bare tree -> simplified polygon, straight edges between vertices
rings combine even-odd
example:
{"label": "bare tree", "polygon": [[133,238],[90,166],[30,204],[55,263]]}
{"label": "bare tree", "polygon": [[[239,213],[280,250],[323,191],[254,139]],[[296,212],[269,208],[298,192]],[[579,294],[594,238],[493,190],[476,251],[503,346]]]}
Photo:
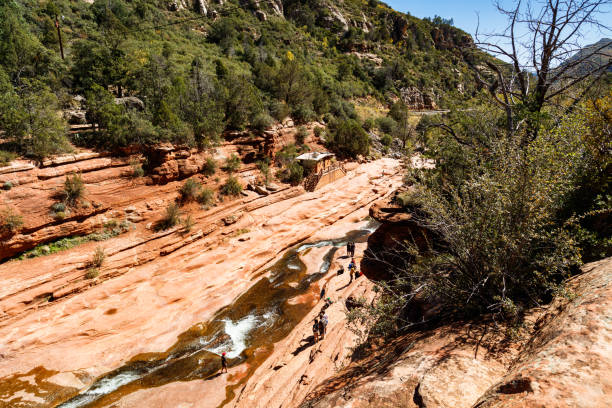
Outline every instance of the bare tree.
{"label": "bare tree", "polygon": [[[584,50],[580,44],[587,30],[598,30],[604,34],[612,30],[601,22],[601,17],[605,12],[604,8],[612,4],[612,0],[519,0],[513,8],[504,8],[498,0],[496,6],[499,12],[507,16],[508,24],[503,31],[483,35],[477,30],[475,37],[476,47],[503,60],[501,64],[489,59],[480,60],[475,57],[474,48],[465,51],[466,60],[475,71],[480,82],[487,87],[492,97],[506,112],[508,132],[514,134],[523,121],[516,118],[516,108],[520,106],[531,114],[539,114],[544,106],[561,97],[570,97],[574,102],[569,106],[574,106],[607,71],[612,64],[611,56],[604,51],[612,45],[612,41],[604,41]],[[532,126],[527,139],[536,137],[537,126]],[[569,90],[577,90],[576,95],[570,95]]]}

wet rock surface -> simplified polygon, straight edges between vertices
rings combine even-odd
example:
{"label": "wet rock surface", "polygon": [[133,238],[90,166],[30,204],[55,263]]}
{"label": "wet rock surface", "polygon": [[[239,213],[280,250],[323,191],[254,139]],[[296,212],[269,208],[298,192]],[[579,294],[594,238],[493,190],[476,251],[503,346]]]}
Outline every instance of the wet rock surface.
{"label": "wet rock surface", "polygon": [[[114,369],[135,355],[166,350],[176,341],[178,335],[196,323],[208,320],[214,312],[229,304],[259,278],[258,271],[283,251],[315,233],[346,218],[346,228],[353,229],[355,220],[351,214],[399,186],[398,161],[382,160],[357,167],[347,175],[348,188],[338,189],[331,185],[311,193],[305,193],[303,189],[283,187],[266,197],[260,196],[228,201],[204,211],[196,206],[183,208],[194,216],[194,227],[189,235],[182,234],[178,228],[155,233],[145,227],[160,216],[168,203],[174,201],[180,184],[173,182],[159,186],[147,186],[143,180],[124,179],[88,185],[88,202],[102,202],[101,208],[112,205],[101,217],[116,218],[139,215],[145,219],[127,233],[103,242],[92,242],[54,254],[0,265],[0,278],[4,284],[0,292],[0,342],[3,356],[0,360],[0,385],[2,402],[11,401],[22,393],[49,403],[50,394],[41,392],[45,378],[33,379],[33,386],[25,389],[13,376],[25,376],[39,366],[58,374],[84,372],[83,387],[88,387],[96,377]],[[95,279],[85,279],[86,267],[98,245],[105,249],[106,258]],[[34,228],[49,212],[24,197],[15,207],[23,211],[29,204],[38,218],[23,220]],[[226,226],[224,219],[241,213],[245,215]],[[44,181],[56,186],[64,180],[60,178]],[[17,188],[10,191],[12,201],[17,199]],[[95,174],[106,170],[97,170],[86,174]],[[376,187],[376,194],[366,185]]]}

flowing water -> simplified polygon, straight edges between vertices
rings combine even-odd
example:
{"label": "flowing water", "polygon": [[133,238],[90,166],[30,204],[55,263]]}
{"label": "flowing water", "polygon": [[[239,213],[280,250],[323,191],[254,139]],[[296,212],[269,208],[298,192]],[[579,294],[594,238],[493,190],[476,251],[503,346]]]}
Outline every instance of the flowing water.
{"label": "flowing water", "polygon": [[[220,353],[226,351],[230,367],[249,361],[248,374],[238,383],[226,388],[226,403],[234,397],[234,392],[271,353],[273,344],[287,336],[291,331],[311,309],[303,304],[293,304],[290,300],[308,292],[310,285],[323,277],[328,271],[335,252],[349,241],[362,242],[377,228],[378,224],[371,222],[362,229],[349,232],[345,237],[300,245],[287,251],[280,260],[262,272],[263,277],[231,304],[218,311],[210,321],[197,324],[179,336],[178,341],[164,353],[149,353],[136,356],[123,366],[99,378],[86,390],[58,406],[64,408],[91,407],[106,406],[137,390],[161,386],[172,382],[211,378],[220,370]],[[309,274],[299,256],[316,247],[330,247],[318,271]]]}

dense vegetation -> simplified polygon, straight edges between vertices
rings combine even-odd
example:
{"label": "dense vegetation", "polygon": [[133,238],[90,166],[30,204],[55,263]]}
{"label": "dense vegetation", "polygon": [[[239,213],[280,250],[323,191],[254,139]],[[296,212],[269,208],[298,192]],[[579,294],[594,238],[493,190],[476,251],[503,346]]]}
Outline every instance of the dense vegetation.
{"label": "dense vegetation", "polygon": [[[386,334],[447,318],[474,318],[488,314],[496,322],[509,322],[512,329],[519,326],[526,309],[547,303],[556,295],[571,296],[563,284],[585,262],[612,256],[612,192],[610,188],[612,169],[612,97],[610,76],[603,65],[588,76],[569,76],[550,83],[548,70],[525,73],[517,57],[516,65],[504,72],[501,68],[490,87],[491,101],[469,110],[454,110],[448,115],[423,118],[415,129],[406,126],[405,130],[422,154],[436,165],[430,169],[407,168],[406,190],[397,196],[397,203],[404,207],[427,239],[420,239],[420,233],[380,257],[382,261],[393,259],[389,266],[392,278],[379,284],[377,301],[352,312],[349,320],[368,324],[371,333]],[[563,44],[573,41],[582,21],[589,19],[594,3],[526,3],[524,15],[519,4],[516,20],[529,25],[520,41],[531,34],[535,39],[527,44],[545,44],[533,50],[536,68],[544,66],[564,52]],[[392,132],[402,128],[402,106],[395,106],[378,126]],[[574,18],[568,41],[558,19]],[[504,82],[513,77],[518,83]],[[506,31],[503,38],[511,40]]]}
{"label": "dense vegetation", "polygon": [[[324,0],[284,1],[284,16],[276,15],[269,4],[240,5],[236,2],[208,6],[209,17],[198,14],[194,3],[186,1],[188,8],[172,12],[167,1],[96,0],[93,4],[63,0],[7,0],[0,3],[0,127],[5,133],[4,149],[38,159],[68,149],[66,123],[55,112],[75,106],[73,95],[85,96],[88,122],[96,124],[94,133],[81,133],[72,140],[75,144],[108,148],[161,141],[168,141],[204,147],[216,142],[224,129],[262,128],[289,115],[299,123],[321,118],[344,121],[357,119],[353,103],[358,98],[372,96],[385,103],[399,96],[402,89],[414,86],[435,96],[440,104],[466,103],[479,94],[473,81],[465,81],[471,75],[459,56],[456,46],[470,41],[467,35],[440,19],[425,21],[396,12],[376,1],[345,0],[340,6]],[[114,97],[138,97],[144,105],[115,104]],[[254,15],[259,7],[268,14],[264,22]],[[60,26],[62,50],[55,24]],[[338,14],[351,23],[345,26]],[[459,93],[459,84],[467,83]]]}

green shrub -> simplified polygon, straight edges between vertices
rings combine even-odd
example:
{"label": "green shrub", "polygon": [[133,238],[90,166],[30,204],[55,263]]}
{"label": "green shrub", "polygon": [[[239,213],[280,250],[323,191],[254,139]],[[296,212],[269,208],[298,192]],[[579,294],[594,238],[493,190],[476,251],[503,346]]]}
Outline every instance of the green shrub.
{"label": "green shrub", "polygon": [[106,257],[105,250],[101,247],[97,247],[94,253],[92,260],[90,264],[93,267],[98,268],[102,266]]}
{"label": "green shrub", "polygon": [[324,132],[324,128],[320,127],[321,126],[316,126],[315,128],[314,126],[313,132],[315,137],[319,138],[321,137],[323,132]]}
{"label": "green shrub", "polygon": [[305,104],[298,104],[292,111],[292,117],[296,123],[306,123],[314,120],[317,118],[316,114],[311,107]]}
{"label": "green shrub", "polygon": [[164,215],[162,219],[157,223],[156,228],[158,230],[165,230],[171,228],[175,226],[180,222],[180,218],[181,212],[178,204],[174,203],[170,203],[167,207]]}
{"label": "green shrub", "polygon": [[64,183],[64,188],[59,192],[58,197],[67,205],[72,207],[76,206],[83,197],[85,193],[85,189],[83,180],[80,174],[75,173],[71,176],[67,176]]}
{"label": "green shrub", "polygon": [[290,114],[290,108],[285,102],[279,101],[273,101],[270,107],[270,110],[272,115],[276,120],[281,121],[288,117]]}
{"label": "green shrub", "polygon": [[180,197],[179,199],[181,203],[186,203],[194,201],[197,199],[202,187],[201,183],[191,178],[190,178],[182,185],[179,191]]}
{"label": "green shrub", "polygon": [[309,133],[307,128],[303,126],[299,126],[297,129],[295,136],[295,140],[297,145],[303,145],[305,141],[305,140]]}
{"label": "green shrub", "polygon": [[92,279],[93,279],[99,276],[99,269],[94,267],[90,268],[89,268],[84,277],[89,280]]}
{"label": "green shrub", "polygon": [[191,232],[192,229],[195,223],[194,219],[193,219],[192,215],[189,215],[180,221],[183,227],[183,231],[187,233]]}
{"label": "green shrub", "polygon": [[2,189],[6,191],[7,191],[11,190],[13,186],[11,182],[9,181],[7,181],[3,183]]}
{"label": "green shrub", "polygon": [[264,179],[264,183],[268,185],[270,178],[270,172],[269,165],[267,161],[258,161],[256,164]]}
{"label": "green shrub", "polygon": [[58,203],[54,203],[51,207],[52,211],[57,213],[60,212],[65,212],[66,210],[66,206],[65,204],[61,202],[56,202]]}
{"label": "green shrub", "polygon": [[286,146],[280,151],[276,153],[275,160],[279,167],[285,167],[295,159],[299,155],[297,148],[295,144],[291,144]]}
{"label": "green shrub", "polygon": [[340,157],[355,157],[358,155],[367,155],[369,152],[370,140],[367,134],[357,121],[351,119],[344,120],[330,124],[330,132],[327,142],[327,146],[336,153]]}
{"label": "green shrub", "polygon": [[131,176],[135,178],[143,177],[145,173],[142,165],[139,160],[134,160],[130,162],[130,167],[131,165],[132,172]]}
{"label": "green shrub", "polygon": [[232,176],[229,176],[225,183],[221,186],[221,193],[228,196],[238,196],[241,192],[243,188],[242,186],[236,178]]}
{"label": "green shrub", "polygon": [[211,176],[215,174],[217,167],[217,165],[214,159],[209,157],[206,160],[202,170],[202,173],[207,176]]}
{"label": "green shrub", "polygon": [[0,166],[6,166],[10,165],[11,161],[15,159],[18,156],[14,153],[1,150],[0,151]]}
{"label": "green shrub", "polygon": [[274,120],[271,116],[266,113],[261,113],[257,115],[256,115],[251,124],[252,127],[260,131],[263,131],[273,125],[274,121]]}
{"label": "green shrub", "polygon": [[293,185],[297,185],[301,183],[303,179],[304,175],[304,169],[299,163],[295,162],[290,162],[287,166],[282,173],[282,181],[289,183]]}
{"label": "green shrub", "polygon": [[233,173],[239,169],[241,164],[241,161],[238,155],[234,154],[231,155],[231,156],[227,158],[224,166],[223,169],[230,174]]}
{"label": "green shrub", "polygon": [[198,204],[199,203],[204,206],[208,206],[214,203],[214,191],[208,188],[203,188],[197,197]]}
{"label": "green shrub", "polygon": [[393,118],[389,117],[381,117],[376,120],[376,122],[379,130],[383,132],[384,133],[389,133],[387,134],[393,133],[397,125],[396,121]]}
{"label": "green shrub", "polygon": [[373,118],[369,118],[364,121],[363,126],[364,130],[365,130],[368,132],[375,128],[376,126],[376,124]]}
{"label": "green shrub", "polygon": [[392,136],[388,134],[383,134],[380,139],[381,143],[385,146],[387,147],[390,146],[393,140]]}
{"label": "green shrub", "polygon": [[21,215],[17,214],[9,207],[7,207],[0,212],[0,235],[14,234],[16,232],[22,227],[23,223],[23,219]]}
{"label": "green shrub", "polygon": [[65,211],[58,211],[53,214],[54,219],[58,220],[56,221],[61,221],[65,219],[67,215]]}

